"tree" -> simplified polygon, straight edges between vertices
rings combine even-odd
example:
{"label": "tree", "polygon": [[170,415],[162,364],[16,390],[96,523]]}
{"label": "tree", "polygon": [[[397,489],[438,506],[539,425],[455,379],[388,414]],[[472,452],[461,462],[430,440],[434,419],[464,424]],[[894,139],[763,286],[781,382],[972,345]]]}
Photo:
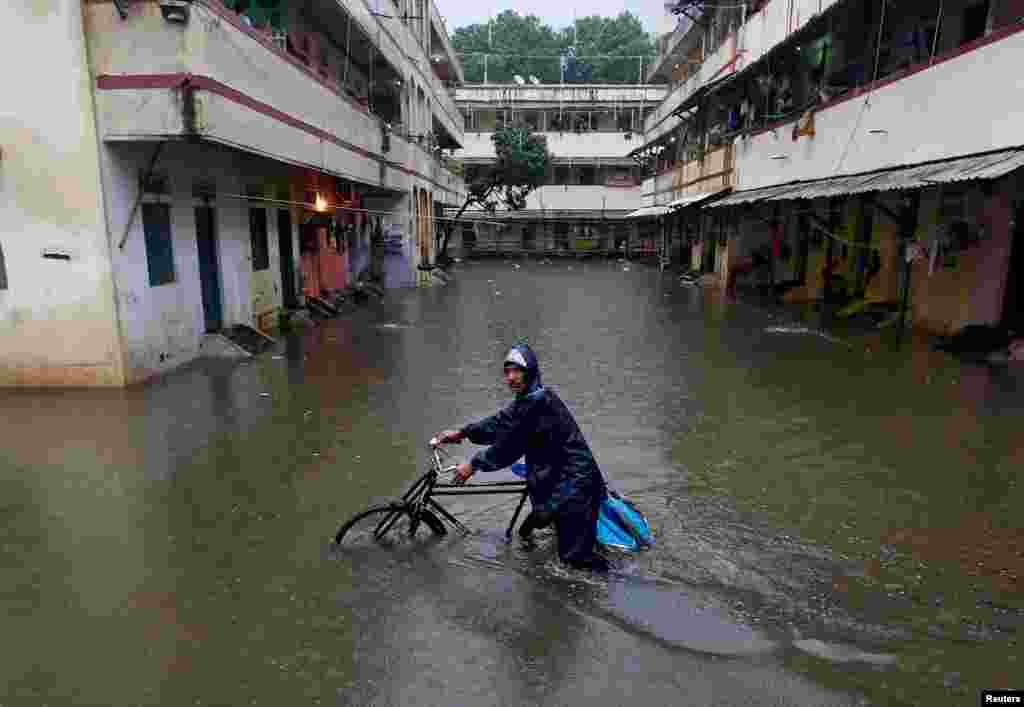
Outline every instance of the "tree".
{"label": "tree", "polygon": [[[455,51],[461,54],[467,81],[480,82],[484,80],[484,54],[488,54],[486,70],[488,82],[510,83],[516,74],[526,77],[532,75],[547,83],[556,83],[559,78],[558,56],[560,47],[558,38],[550,26],[542,24],[539,18],[533,15],[521,16],[510,9],[496,16],[488,25],[476,24],[456,29],[452,40]],[[551,57],[546,59],[533,57]]]}
{"label": "tree", "polygon": [[[522,16],[508,9],[486,24],[476,24],[456,29],[452,40],[455,50],[461,54],[467,82],[482,82],[484,77],[484,54],[487,54],[487,78],[489,82],[507,83],[512,81],[514,75],[538,77],[543,83],[559,83],[562,79],[561,63],[566,62],[565,79],[567,83],[595,82],[634,83],[641,80],[641,57],[651,58],[654,54],[654,44],[637,17],[627,10],[612,19],[595,15],[578,19],[575,24],[557,32],[533,15]],[[575,56],[569,54],[571,47]]]}
{"label": "tree", "polygon": [[447,248],[454,228],[469,207],[474,206],[492,215],[500,205],[511,211],[525,208],[527,195],[545,182],[550,163],[550,159],[545,136],[533,133],[527,126],[517,125],[497,130],[492,136],[497,158],[493,163],[484,167],[467,187],[467,197],[454,218],[445,222],[437,259],[440,264],[448,263]]}
{"label": "tree", "polygon": [[563,29],[559,36],[561,45],[565,47],[573,47],[579,63],[576,74],[581,82],[589,81],[603,83],[635,83],[641,81],[641,60],[636,57],[644,57],[647,64],[655,53],[652,39],[644,30],[638,18],[627,10],[612,18],[594,15],[577,19],[575,26]]}

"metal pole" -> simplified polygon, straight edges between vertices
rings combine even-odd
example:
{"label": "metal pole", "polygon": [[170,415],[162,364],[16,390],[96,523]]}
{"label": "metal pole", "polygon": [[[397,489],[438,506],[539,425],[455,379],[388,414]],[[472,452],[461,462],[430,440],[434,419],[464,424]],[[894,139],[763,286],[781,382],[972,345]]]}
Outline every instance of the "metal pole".
{"label": "metal pole", "polygon": [[827,236],[825,260],[825,268],[823,288],[823,300],[822,317],[824,325],[832,298],[832,263],[834,247],[834,239],[832,238],[838,229],[841,216],[842,200],[838,197],[834,197],[829,200],[829,211],[828,222],[829,236]]}
{"label": "metal pole", "polygon": [[938,13],[935,30],[934,31],[935,33],[932,44],[931,51],[929,58],[929,64],[931,64],[934,60],[942,24],[944,9],[944,1],[940,0]]}
{"label": "metal pole", "polygon": [[[908,249],[916,229],[921,195],[919,190],[914,190],[908,197],[908,202],[904,208],[900,232],[900,238]],[[911,287],[912,263],[904,256],[904,290],[902,300],[900,316],[900,330],[904,330],[908,310]]]}
{"label": "metal pole", "polygon": [[346,62],[343,80],[344,88],[348,88],[348,83],[349,71],[351,60],[351,14],[347,14],[346,46]]}

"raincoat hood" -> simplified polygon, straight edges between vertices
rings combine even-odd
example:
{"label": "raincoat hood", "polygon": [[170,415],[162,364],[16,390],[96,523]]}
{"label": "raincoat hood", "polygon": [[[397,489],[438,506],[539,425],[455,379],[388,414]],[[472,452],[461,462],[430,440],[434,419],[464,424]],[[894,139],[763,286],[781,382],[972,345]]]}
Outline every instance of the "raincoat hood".
{"label": "raincoat hood", "polygon": [[503,365],[515,365],[524,369],[527,374],[526,378],[527,388],[523,393],[519,393],[516,397],[523,397],[537,392],[542,389],[541,373],[537,357],[526,343],[516,343],[512,347],[503,360]]}

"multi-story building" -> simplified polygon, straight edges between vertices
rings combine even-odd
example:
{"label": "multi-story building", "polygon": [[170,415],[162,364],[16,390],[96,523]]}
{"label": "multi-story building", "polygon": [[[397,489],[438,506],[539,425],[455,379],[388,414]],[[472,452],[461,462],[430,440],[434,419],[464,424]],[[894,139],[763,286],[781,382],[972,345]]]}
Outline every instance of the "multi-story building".
{"label": "multi-story building", "polygon": [[391,244],[378,266],[392,285],[412,285],[433,260],[435,211],[464,197],[464,182],[447,168],[440,151],[463,145],[463,119],[449,90],[463,78],[437,9],[431,1],[350,0],[298,4],[265,0],[12,0],[0,12],[6,71],[0,134],[0,385],[125,385],[151,376],[198,356],[206,333],[234,324],[267,327],[279,310],[341,289],[367,267],[373,239]]}
{"label": "multi-story building", "polygon": [[631,146],[642,142],[643,122],[665,96],[664,86],[597,84],[479,84],[456,88],[456,100],[466,122],[465,148],[456,154],[464,165],[467,182],[472,182],[478,169],[496,159],[492,139],[495,130],[507,125],[525,125],[546,138],[552,164],[547,182],[529,194],[524,210],[485,215],[470,213],[461,231],[464,243],[475,241],[475,251],[489,250],[576,253],[588,251],[607,252],[628,241],[633,223],[624,218],[642,206],[638,163],[626,154]]}
{"label": "multi-story building", "polygon": [[1024,326],[1024,239],[1020,236],[1024,139],[1019,129],[1024,103],[1017,62],[1024,58],[1024,3],[1019,0],[931,0],[906,4],[869,0],[760,0],[700,11],[700,3],[680,0],[676,9],[691,16],[660,40],[656,74],[670,86],[668,96],[645,121],[645,141],[638,152],[647,170],[643,189],[647,210],[690,247],[691,264],[717,272],[726,287],[741,273],[761,278],[785,292],[786,300],[840,299],[901,311],[929,330],[949,332],[971,323]]}

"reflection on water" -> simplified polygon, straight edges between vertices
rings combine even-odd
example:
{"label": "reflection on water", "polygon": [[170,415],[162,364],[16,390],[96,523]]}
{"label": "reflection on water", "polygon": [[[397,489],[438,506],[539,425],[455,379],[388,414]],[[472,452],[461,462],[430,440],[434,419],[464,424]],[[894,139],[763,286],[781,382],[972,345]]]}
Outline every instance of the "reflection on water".
{"label": "reflection on water", "polygon": [[[1021,371],[959,364],[921,342],[820,331],[777,312],[725,301],[650,269],[616,264],[468,263],[448,287],[390,292],[387,302],[281,340],[278,350],[244,363],[200,362],[148,386],[126,391],[8,392],[0,396],[0,521],[0,600],[5,616],[2,704],[576,704],[857,704],[856,689],[878,704],[964,701],[980,687],[1013,684],[1016,634],[1023,616],[1019,469],[1024,468]],[[512,499],[462,498],[444,501],[476,532],[378,553],[330,554],[323,549],[341,521],[369,503],[399,494],[427,465],[426,439],[441,428],[491,413],[508,399],[499,375],[501,355],[517,337],[526,337],[541,357],[546,379],[570,405],[611,483],[642,505],[659,540],[654,550],[625,559],[608,579],[560,570],[550,540],[530,553],[502,538],[515,504]]]}

